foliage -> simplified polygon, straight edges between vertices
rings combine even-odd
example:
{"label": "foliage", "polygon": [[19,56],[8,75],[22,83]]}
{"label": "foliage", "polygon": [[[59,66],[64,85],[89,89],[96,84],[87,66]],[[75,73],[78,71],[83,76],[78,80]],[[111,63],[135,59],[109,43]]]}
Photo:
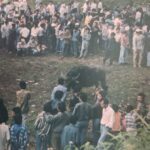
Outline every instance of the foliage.
{"label": "foliage", "polygon": [[[110,139],[108,142],[104,142],[102,145],[103,149],[106,150],[149,150],[150,146],[150,124],[147,124],[147,123],[142,117],[137,114],[138,115],[138,119],[140,119],[143,126],[143,127],[137,130],[137,135],[131,134],[126,132],[122,132],[115,136],[114,135],[109,133]],[[94,146],[90,145],[90,143],[88,142],[82,146],[86,149],[84,150],[93,150],[95,149]]]}

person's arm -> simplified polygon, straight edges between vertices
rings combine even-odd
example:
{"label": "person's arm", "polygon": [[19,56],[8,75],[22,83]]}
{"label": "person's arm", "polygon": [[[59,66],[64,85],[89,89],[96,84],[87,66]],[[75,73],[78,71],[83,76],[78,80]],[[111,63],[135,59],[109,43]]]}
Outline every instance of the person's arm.
{"label": "person's arm", "polygon": [[10,142],[10,136],[9,127],[6,133],[7,145],[6,149],[9,150]]}
{"label": "person's arm", "polygon": [[55,114],[57,115],[50,115],[52,114],[46,115],[44,114],[45,119],[47,123],[51,123],[56,121],[60,119],[61,117],[60,113]]}
{"label": "person's arm", "polygon": [[54,94],[55,96],[56,89],[54,88],[51,94],[51,98],[53,101],[54,98]]}
{"label": "person's arm", "polygon": [[62,96],[61,101],[63,101],[64,102],[67,95],[67,89],[66,87],[66,91],[63,92],[63,98]]}

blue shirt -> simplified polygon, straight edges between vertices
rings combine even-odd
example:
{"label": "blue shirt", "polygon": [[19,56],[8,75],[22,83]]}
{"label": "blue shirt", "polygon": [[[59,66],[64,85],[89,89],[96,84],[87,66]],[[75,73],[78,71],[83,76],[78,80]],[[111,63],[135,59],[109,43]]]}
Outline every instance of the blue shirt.
{"label": "blue shirt", "polygon": [[[26,127],[22,125],[14,124],[10,129],[10,134],[11,144],[12,150],[25,150],[27,149],[28,138],[28,134],[27,129]],[[17,145],[17,149],[16,148]]]}

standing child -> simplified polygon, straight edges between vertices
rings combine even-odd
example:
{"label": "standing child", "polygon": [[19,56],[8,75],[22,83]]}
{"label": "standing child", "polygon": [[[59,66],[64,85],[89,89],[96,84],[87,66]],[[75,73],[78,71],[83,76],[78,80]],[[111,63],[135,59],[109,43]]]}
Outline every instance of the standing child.
{"label": "standing child", "polygon": [[22,114],[22,119],[23,117],[22,121],[24,125],[25,124],[27,117],[27,116],[29,109],[29,101],[31,97],[31,95],[30,90],[29,92],[26,88],[26,84],[25,81],[20,81],[20,83],[19,84],[21,89],[16,92],[17,102],[17,106],[21,108]]}
{"label": "standing child", "polygon": [[14,124],[11,126],[10,131],[10,138],[11,146],[11,150],[27,150],[28,138],[28,132],[26,126],[22,125],[22,116],[20,115],[15,115],[14,118]]}

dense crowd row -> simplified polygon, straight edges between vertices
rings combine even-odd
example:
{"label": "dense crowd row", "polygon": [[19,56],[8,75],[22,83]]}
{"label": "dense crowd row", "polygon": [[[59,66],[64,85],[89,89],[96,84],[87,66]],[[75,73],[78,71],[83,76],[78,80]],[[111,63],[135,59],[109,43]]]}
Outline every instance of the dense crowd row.
{"label": "dense crowd row", "polygon": [[[145,93],[138,93],[136,100],[136,104],[134,107],[129,104],[110,104],[107,97],[104,94],[104,92],[98,89],[95,90],[95,98],[92,100],[88,100],[88,94],[82,92],[78,89],[72,90],[72,98],[68,101],[66,100],[67,94],[67,89],[63,78],[58,79],[58,84],[52,91],[50,100],[44,104],[42,112],[39,113],[36,118],[33,126],[35,130],[35,150],[48,150],[48,148],[52,150],[64,150],[68,149],[72,150],[73,146],[78,148],[88,141],[90,140],[92,144],[96,146],[98,150],[103,150],[103,142],[110,140],[108,133],[111,133],[115,135],[119,134],[121,132],[127,132],[129,136],[138,136],[138,129],[144,128],[143,127],[142,123],[138,116],[139,115],[143,117],[148,125],[150,122],[150,104],[146,104],[145,99]],[[16,92],[16,96],[17,102],[16,107],[13,108],[12,113],[12,122],[10,126],[7,125],[8,117],[8,113],[2,99],[0,99],[0,144],[1,150],[5,150],[7,143],[12,150],[27,150],[28,145],[29,141],[29,131],[26,122],[29,118],[28,113],[30,104],[31,92],[26,89],[26,84],[24,81],[20,81],[20,87],[21,89]],[[91,134],[87,134],[89,131]],[[89,130],[90,127],[91,133]]]}
{"label": "dense crowd row", "polygon": [[73,0],[68,3],[57,4],[51,1],[46,5],[39,0],[36,1],[36,7],[33,11],[25,0],[16,0],[6,4],[2,2],[0,6],[1,26],[0,24],[1,31],[0,38],[1,42],[0,46],[3,48],[7,48],[10,53],[14,52],[20,55],[32,54],[34,55],[38,54],[43,53],[47,50],[48,51],[56,52],[62,56],[70,56],[70,55],[81,58],[87,56],[88,52],[98,54],[103,57],[103,64],[110,58],[110,65],[115,61],[121,64],[129,63],[128,60],[128,53],[133,51],[133,63],[134,67],[140,67],[146,61],[147,55],[149,60],[149,47],[150,34],[149,30],[150,26],[150,7],[148,3],[140,7],[137,7],[129,5],[123,8],[119,7],[112,9],[106,8],[101,0],[87,0],[83,3],[77,0]]}

